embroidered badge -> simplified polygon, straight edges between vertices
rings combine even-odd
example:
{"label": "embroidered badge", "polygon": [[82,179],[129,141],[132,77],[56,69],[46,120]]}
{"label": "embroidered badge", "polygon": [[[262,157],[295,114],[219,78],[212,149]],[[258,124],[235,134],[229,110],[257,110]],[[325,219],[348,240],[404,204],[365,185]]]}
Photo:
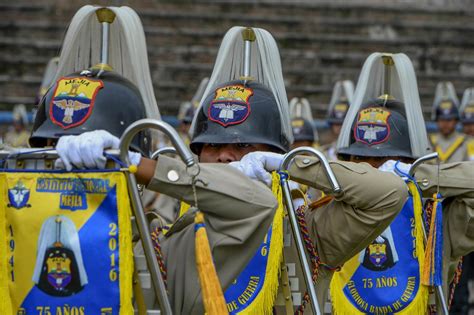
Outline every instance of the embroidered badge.
{"label": "embroidered badge", "polygon": [[391,113],[387,110],[379,107],[377,108],[369,108],[361,110],[359,113],[358,119],[354,129],[354,136],[356,141],[364,143],[368,145],[373,145],[381,143],[387,141],[390,134],[390,127],[388,123],[388,119]]}
{"label": "embroidered badge", "polygon": [[453,104],[452,102],[448,100],[449,101],[442,101],[440,105],[440,108],[443,114],[446,115],[450,114],[453,108]]}
{"label": "embroidered badge", "polygon": [[8,195],[9,201],[10,203],[6,206],[18,209],[20,209],[26,207],[31,207],[31,206],[28,202],[30,195],[30,190],[26,188],[22,181],[18,181],[13,188],[8,190]]}
{"label": "embroidered badge", "polygon": [[467,120],[468,119],[474,118],[474,104],[469,104],[464,110],[464,116]]}
{"label": "embroidered badge", "polygon": [[363,251],[359,255],[359,261],[366,269],[377,271],[386,270],[393,267],[397,263],[399,259],[397,250],[394,243],[391,228],[389,227],[379,236]]}
{"label": "embroidered badge", "polygon": [[348,109],[348,104],[344,103],[338,103],[340,104],[336,104],[334,108],[334,114],[335,118],[342,119],[344,118],[346,113]]}
{"label": "embroidered badge", "polygon": [[229,85],[216,90],[214,99],[209,106],[208,113],[209,120],[216,122],[225,127],[242,123],[246,120],[250,113],[250,105],[248,101],[253,94],[253,90],[242,85]]}
{"label": "embroidered badge", "polygon": [[302,133],[303,128],[304,124],[304,120],[300,119],[295,119],[291,122],[292,126],[292,129],[294,134],[298,134]]}
{"label": "embroidered badge", "polygon": [[34,273],[39,275],[39,281],[36,282],[37,287],[47,295],[60,297],[71,296],[81,291],[87,283],[87,276],[82,258],[79,235],[74,222],[69,218],[65,216],[52,216],[43,222],[39,238],[38,253],[36,259],[42,262],[40,270],[35,267]]}
{"label": "embroidered badge", "polygon": [[82,124],[88,119],[92,112],[96,96],[98,92],[103,86],[103,82],[99,80],[93,80],[83,77],[76,77],[72,78],[63,78],[58,81],[50,105],[50,117],[52,122],[64,129],[71,128]]}

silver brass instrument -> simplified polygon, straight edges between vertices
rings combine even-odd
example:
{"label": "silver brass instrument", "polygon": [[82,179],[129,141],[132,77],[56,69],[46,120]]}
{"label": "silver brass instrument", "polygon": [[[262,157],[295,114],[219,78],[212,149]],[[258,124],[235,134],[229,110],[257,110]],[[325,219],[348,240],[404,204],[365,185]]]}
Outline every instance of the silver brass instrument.
{"label": "silver brass instrument", "polygon": [[[302,236],[299,228],[294,207],[292,202],[291,193],[287,177],[281,177],[281,183],[283,192],[293,236],[294,237],[299,258],[303,271],[306,285],[309,295],[313,314],[322,315],[319,305],[314,284],[312,280],[312,272],[307,258]],[[286,154],[282,162],[281,171],[287,171],[295,156],[299,154],[308,153],[317,157],[322,165],[326,175],[330,181],[335,197],[343,193],[342,189],[338,183],[336,178],[332,170],[329,165],[329,162],[321,152],[311,147],[299,147]]]}
{"label": "silver brass instrument", "polygon": [[[162,276],[155,255],[148,225],[139,193],[136,188],[137,184],[135,177],[132,173],[126,171],[129,193],[139,232],[142,238],[143,248],[153,285],[155,289],[156,298],[161,308],[162,314],[172,314],[171,308]],[[161,131],[169,137],[178,154],[186,165],[190,168],[197,165],[194,157],[173,127],[162,121],[151,119],[142,119],[131,124],[124,132],[120,140],[120,158],[125,164],[129,165],[128,150],[134,136],[139,132],[145,129],[151,128]]]}

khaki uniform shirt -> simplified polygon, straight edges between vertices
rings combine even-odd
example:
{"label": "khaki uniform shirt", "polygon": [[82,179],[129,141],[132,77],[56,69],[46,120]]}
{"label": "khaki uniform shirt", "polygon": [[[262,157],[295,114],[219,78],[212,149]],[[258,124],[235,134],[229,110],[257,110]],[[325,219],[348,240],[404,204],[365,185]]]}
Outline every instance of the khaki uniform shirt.
{"label": "khaki uniform shirt", "polygon": [[[332,162],[331,165],[344,191],[344,195],[325,206],[307,214],[308,226],[323,262],[335,266],[341,265],[365,247],[388,226],[401,209],[408,195],[405,183],[396,175],[379,171],[367,164],[344,162]],[[273,217],[276,202],[270,190],[262,184],[251,180],[241,173],[229,166],[217,164],[201,164],[201,171],[198,177],[204,182],[198,182],[197,189],[199,208],[205,213],[207,231],[218,275],[224,291],[245,266],[261,243]],[[172,307],[176,314],[204,314],[197,271],[195,265],[194,226],[191,212],[179,219],[162,241],[162,247],[168,271],[168,286]],[[193,198],[190,179],[183,164],[169,158],[160,156],[154,178],[147,187],[192,204]],[[331,194],[329,184],[317,159],[308,157],[298,157],[289,170],[292,179]],[[323,271],[317,286],[317,293],[322,309],[327,293],[332,273]],[[170,170],[175,170],[179,175],[179,179],[173,182],[166,177]]]}
{"label": "khaki uniform shirt", "polygon": [[[341,266],[347,261],[366,247],[381,233],[386,229],[402,208],[408,196],[407,188],[403,180],[395,174],[380,171],[365,163],[339,162],[334,161],[330,164],[340,185],[344,189],[344,194],[328,204],[306,214],[307,225],[321,260],[326,264],[334,267]],[[321,166],[316,158],[306,157],[297,157],[289,172],[291,179],[311,186],[331,195],[331,186]],[[320,310],[324,311],[324,304],[327,299],[328,291],[333,272],[321,267],[321,271],[316,288]]]}
{"label": "khaki uniform shirt", "polygon": [[[277,204],[271,190],[261,183],[250,179],[239,171],[230,166],[222,164],[207,163],[200,165],[200,172],[196,186],[199,209],[204,213],[206,228],[217,272],[223,289],[227,288],[251,258],[261,243],[272,221]],[[195,238],[193,213],[189,212],[175,223],[161,243],[168,274],[168,290],[171,304],[174,314],[204,314],[200,287],[195,260]],[[147,188],[155,190],[194,205],[194,200],[190,176],[186,172],[186,167],[182,162],[164,156],[159,157],[154,177]],[[169,171],[176,171],[179,178],[173,181],[168,178]]]}
{"label": "khaki uniform shirt", "polygon": [[474,160],[474,143],[472,138],[467,135],[458,132],[454,132],[447,137],[445,137],[439,133],[434,134],[430,136],[430,139],[433,147],[433,151],[438,153],[442,162],[445,163],[465,161],[470,160]]}

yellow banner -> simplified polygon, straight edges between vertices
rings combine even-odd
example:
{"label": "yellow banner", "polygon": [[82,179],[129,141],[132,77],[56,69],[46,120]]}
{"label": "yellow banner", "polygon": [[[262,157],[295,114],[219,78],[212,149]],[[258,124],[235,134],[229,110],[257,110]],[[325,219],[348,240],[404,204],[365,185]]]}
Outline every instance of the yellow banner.
{"label": "yellow banner", "polygon": [[40,315],[59,314],[131,314],[133,260],[131,239],[130,206],[124,174],[117,172],[90,173],[5,172],[0,174],[0,193],[4,201],[0,205],[0,227],[4,232],[0,233],[0,303],[0,314],[36,314]]}

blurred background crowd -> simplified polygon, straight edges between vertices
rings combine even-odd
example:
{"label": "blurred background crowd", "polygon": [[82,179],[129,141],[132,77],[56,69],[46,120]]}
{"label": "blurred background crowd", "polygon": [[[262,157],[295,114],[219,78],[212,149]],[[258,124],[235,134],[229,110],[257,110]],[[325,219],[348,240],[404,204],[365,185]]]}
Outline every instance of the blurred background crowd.
{"label": "blurred background crowd", "polygon": [[[145,29],[152,77],[159,108],[164,119],[177,127],[179,106],[182,102],[190,101],[202,78],[210,75],[221,38],[228,28],[235,25],[262,27],[272,32],[279,44],[288,97],[304,97],[309,100],[322,145],[333,140],[325,119],[334,84],[339,80],[351,80],[356,83],[363,62],[372,51],[405,52],[414,64],[426,121],[431,122],[431,110],[437,82],[451,80],[459,100],[464,90],[473,85],[474,73],[474,25],[473,21],[474,5],[469,0],[400,0],[394,1],[378,0],[330,1],[308,0],[229,0],[169,1],[157,0],[108,1],[55,0],[17,1],[2,0],[0,4],[0,25],[2,32],[0,38],[0,133],[4,143],[14,120],[13,109],[14,104],[25,104],[29,123],[32,118],[32,112],[41,92],[41,83],[49,60],[58,55],[67,24],[78,9],[84,4],[129,5],[139,13]],[[428,122],[429,132],[436,131],[436,125]]]}

